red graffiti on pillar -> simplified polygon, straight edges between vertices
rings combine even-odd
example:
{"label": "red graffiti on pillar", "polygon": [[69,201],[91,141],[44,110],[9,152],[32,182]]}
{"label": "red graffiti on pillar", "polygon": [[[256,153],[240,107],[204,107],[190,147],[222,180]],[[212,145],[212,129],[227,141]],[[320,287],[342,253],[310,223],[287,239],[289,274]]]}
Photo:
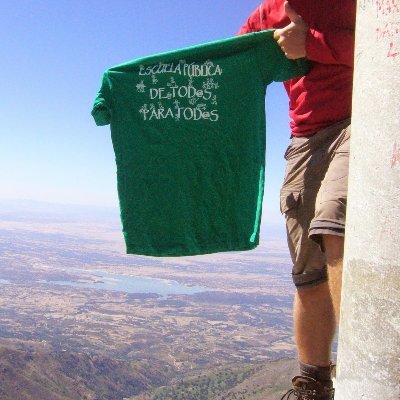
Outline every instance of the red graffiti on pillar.
{"label": "red graffiti on pillar", "polygon": [[391,159],[391,168],[393,168],[397,165],[400,164],[400,147],[397,146],[397,142],[394,143],[392,158]]}
{"label": "red graffiti on pillar", "polygon": [[389,47],[387,57],[391,57],[394,58],[400,55],[400,22],[387,22],[386,24],[376,28],[376,40],[379,42],[383,41],[387,43]]}
{"label": "red graffiti on pillar", "polygon": [[400,51],[395,51],[400,49],[397,48],[396,50],[395,45],[392,41],[390,44],[389,52],[388,50],[387,58],[388,57],[392,57],[394,58],[400,55]]}
{"label": "red graffiti on pillar", "polygon": [[400,0],[376,0],[377,14],[377,16],[384,15],[388,15],[400,12]]}

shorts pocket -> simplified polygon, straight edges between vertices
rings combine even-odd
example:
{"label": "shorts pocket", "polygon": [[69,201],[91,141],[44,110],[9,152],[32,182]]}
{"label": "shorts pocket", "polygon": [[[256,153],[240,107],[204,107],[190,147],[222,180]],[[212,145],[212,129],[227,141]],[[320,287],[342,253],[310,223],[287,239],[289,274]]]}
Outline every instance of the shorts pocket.
{"label": "shorts pocket", "polygon": [[297,210],[300,200],[300,191],[288,191],[282,190],[280,194],[280,210],[282,214],[288,215],[288,216],[297,212]]}

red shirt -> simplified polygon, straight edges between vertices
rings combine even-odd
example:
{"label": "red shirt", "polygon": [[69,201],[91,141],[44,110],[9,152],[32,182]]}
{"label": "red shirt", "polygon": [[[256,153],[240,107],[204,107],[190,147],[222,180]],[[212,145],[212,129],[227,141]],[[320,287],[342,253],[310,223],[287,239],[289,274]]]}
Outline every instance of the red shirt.
{"label": "red shirt", "polygon": [[[296,136],[304,136],[311,135],[323,128],[351,116],[354,46],[354,35],[356,4],[356,0],[290,0],[290,5],[301,16],[309,28],[306,40],[306,57],[312,61],[312,69],[306,76],[293,79],[284,83],[290,99],[289,103],[292,134]],[[282,28],[291,23],[284,10],[284,0],[265,0],[258,9],[254,11],[238,33],[243,34],[273,28]]]}

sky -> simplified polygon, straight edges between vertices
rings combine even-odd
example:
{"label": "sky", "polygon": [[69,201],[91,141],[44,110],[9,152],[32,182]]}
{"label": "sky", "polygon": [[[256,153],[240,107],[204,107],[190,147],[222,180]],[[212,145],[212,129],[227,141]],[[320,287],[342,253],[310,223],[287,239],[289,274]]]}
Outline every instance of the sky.
{"label": "sky", "polygon": [[[96,127],[90,113],[102,74],[109,67],[140,57],[233,36],[251,13],[259,4],[258,0],[229,1],[225,0],[129,0],[78,0],[1,0],[0,29],[0,59],[2,65],[0,79],[0,176],[1,182],[0,199],[28,199],[65,204],[79,204],[110,207],[118,207],[116,184],[116,169],[109,127]],[[279,210],[279,191],[284,172],[284,152],[289,140],[288,100],[282,84],[276,83],[268,86],[266,103],[267,127],[266,180],[263,210],[263,218],[274,222],[281,221]]]}

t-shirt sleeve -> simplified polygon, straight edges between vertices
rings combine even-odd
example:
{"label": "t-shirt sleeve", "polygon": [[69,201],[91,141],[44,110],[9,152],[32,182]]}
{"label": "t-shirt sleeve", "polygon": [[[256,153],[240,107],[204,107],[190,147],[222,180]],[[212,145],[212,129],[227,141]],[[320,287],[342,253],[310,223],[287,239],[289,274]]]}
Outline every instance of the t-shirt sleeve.
{"label": "t-shirt sleeve", "polygon": [[237,34],[238,35],[248,34],[248,33],[260,31],[262,28],[262,5],[260,5],[249,17],[245,23],[243,25]]}
{"label": "t-shirt sleeve", "polygon": [[268,84],[274,81],[278,82],[290,80],[295,77],[299,77],[304,75],[309,71],[310,67],[308,60],[304,58],[296,60],[289,60],[285,55],[273,37],[273,30],[270,30],[268,36],[257,46],[258,60],[261,72],[265,83]]}
{"label": "t-shirt sleeve", "polygon": [[104,72],[100,90],[98,92],[94,102],[93,108],[91,113],[96,123],[96,125],[101,126],[110,124],[112,115],[111,89],[111,86],[109,78],[108,72]]}

